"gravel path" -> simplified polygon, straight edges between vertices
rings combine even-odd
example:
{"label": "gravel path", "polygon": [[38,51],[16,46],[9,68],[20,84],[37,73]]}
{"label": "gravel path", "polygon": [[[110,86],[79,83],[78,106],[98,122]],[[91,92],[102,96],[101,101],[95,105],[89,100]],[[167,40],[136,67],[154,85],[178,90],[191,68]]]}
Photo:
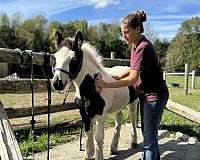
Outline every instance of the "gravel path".
{"label": "gravel path", "polygon": [[[184,135],[178,132],[173,134],[167,131],[161,130],[159,132],[159,142],[161,154],[161,159],[164,160],[200,160],[200,142],[198,142],[195,138]],[[131,128],[130,124],[127,124],[122,126],[121,136],[120,139],[119,146],[119,150],[118,154],[110,157],[108,153],[108,146],[113,132],[113,128],[105,130],[105,134],[104,155],[106,160],[139,160],[141,156],[142,152],[142,137],[141,132],[139,127],[137,130],[139,138],[139,142],[138,140],[139,145],[138,149],[134,150],[130,148],[130,138]],[[83,151],[79,151],[79,140],[53,147],[50,151],[50,159],[53,160],[81,160],[83,155]],[[46,160],[47,158],[47,152],[43,152],[41,153],[35,154],[35,160]],[[30,157],[25,158],[25,160],[30,160],[32,159],[31,155]],[[82,142],[84,146],[84,136]]]}

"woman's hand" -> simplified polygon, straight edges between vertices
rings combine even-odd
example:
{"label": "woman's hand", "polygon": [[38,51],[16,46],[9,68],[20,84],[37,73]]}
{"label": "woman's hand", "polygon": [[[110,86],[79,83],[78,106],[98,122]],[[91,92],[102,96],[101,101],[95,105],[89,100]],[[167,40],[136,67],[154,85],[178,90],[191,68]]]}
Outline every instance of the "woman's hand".
{"label": "woman's hand", "polygon": [[113,75],[112,74],[112,78],[116,80],[120,80],[121,78],[121,76]]}
{"label": "woman's hand", "polygon": [[97,77],[95,80],[95,85],[99,86],[100,87],[104,88],[108,87],[108,82],[105,81],[100,78]]}

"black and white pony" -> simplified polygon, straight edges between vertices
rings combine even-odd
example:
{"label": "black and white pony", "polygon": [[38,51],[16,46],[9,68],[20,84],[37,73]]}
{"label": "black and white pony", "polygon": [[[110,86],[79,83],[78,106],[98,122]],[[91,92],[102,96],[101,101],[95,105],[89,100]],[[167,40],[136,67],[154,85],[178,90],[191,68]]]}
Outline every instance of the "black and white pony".
{"label": "black and white pony", "polygon": [[[52,80],[52,84],[55,89],[59,91],[66,90],[70,87],[71,83],[73,83],[75,87],[76,91],[75,98],[75,104],[79,107],[82,118],[84,122],[86,137],[84,159],[94,159],[94,155],[96,160],[103,160],[104,158],[103,154],[104,134],[104,126],[107,114],[111,113],[115,113],[115,128],[113,137],[110,145],[109,150],[113,153],[117,152],[118,142],[120,134],[122,115],[121,110],[128,105],[129,106],[131,125],[132,123],[131,144],[132,147],[137,144],[136,121],[137,100],[132,100],[132,97],[129,95],[133,95],[131,87],[112,88],[107,88],[99,90],[95,85],[95,78],[99,73],[102,77],[102,78],[108,81],[116,81],[112,78],[112,74],[117,74],[130,68],[128,67],[114,67],[110,69],[105,69],[101,63],[101,57],[97,53],[94,47],[93,47],[88,43],[83,43],[83,37],[81,32],[77,32],[77,33],[74,39],[75,40],[63,39],[60,33],[56,32],[55,38],[56,36],[55,44],[58,50],[55,54],[56,62],[54,69],[54,76]],[[96,122],[96,128],[95,133],[93,138],[93,122]],[[93,144],[95,139],[96,146]]]}

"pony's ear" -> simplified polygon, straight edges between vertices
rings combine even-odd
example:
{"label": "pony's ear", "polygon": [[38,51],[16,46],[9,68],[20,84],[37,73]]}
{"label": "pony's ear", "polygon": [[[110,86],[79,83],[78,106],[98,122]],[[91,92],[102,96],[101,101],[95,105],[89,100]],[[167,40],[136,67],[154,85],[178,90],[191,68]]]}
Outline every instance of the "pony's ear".
{"label": "pony's ear", "polygon": [[78,32],[76,33],[73,45],[73,50],[76,51],[81,50],[81,47],[83,43],[83,36],[81,32],[80,31],[76,31]]}
{"label": "pony's ear", "polygon": [[63,39],[61,33],[58,31],[56,31],[55,34],[55,48],[58,49]]}

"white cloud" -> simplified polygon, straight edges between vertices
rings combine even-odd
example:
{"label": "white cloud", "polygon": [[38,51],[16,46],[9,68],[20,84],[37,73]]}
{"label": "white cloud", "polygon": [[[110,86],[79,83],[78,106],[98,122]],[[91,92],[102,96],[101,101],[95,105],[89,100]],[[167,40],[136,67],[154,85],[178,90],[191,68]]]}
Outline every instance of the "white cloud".
{"label": "white cloud", "polygon": [[179,15],[173,14],[159,15],[154,15],[149,17],[150,20],[164,20],[168,19],[172,20],[179,19],[180,20],[189,19],[195,16],[200,16],[200,13],[196,14],[187,14]]}
{"label": "white cloud", "polygon": [[[169,0],[165,0],[163,1],[159,1],[155,2],[154,6],[151,6],[155,8],[154,9],[155,13],[164,13],[162,12],[169,13],[182,13],[182,11],[185,11],[186,6],[189,8],[191,7],[189,6],[200,6],[200,4],[199,0],[175,0],[173,1]],[[188,10],[186,10],[186,12],[191,12],[190,9]]]}
{"label": "white cloud", "polygon": [[158,15],[153,15],[149,17],[150,21],[148,22],[150,23],[152,27],[155,31],[160,39],[166,39],[170,40],[176,35],[178,31],[181,27],[181,24],[188,19],[191,19],[193,17],[200,17],[200,13],[196,13],[198,14],[186,14],[178,15],[174,14]]}
{"label": "white cloud", "polygon": [[176,33],[177,32],[170,32],[172,33],[166,32],[162,33],[158,33],[158,37],[160,40],[164,40],[165,39],[169,41],[173,39],[175,37]]}
{"label": "white cloud", "polygon": [[111,4],[114,5],[118,4],[121,2],[118,0],[89,0],[95,7],[96,9],[100,8],[104,8]]}

